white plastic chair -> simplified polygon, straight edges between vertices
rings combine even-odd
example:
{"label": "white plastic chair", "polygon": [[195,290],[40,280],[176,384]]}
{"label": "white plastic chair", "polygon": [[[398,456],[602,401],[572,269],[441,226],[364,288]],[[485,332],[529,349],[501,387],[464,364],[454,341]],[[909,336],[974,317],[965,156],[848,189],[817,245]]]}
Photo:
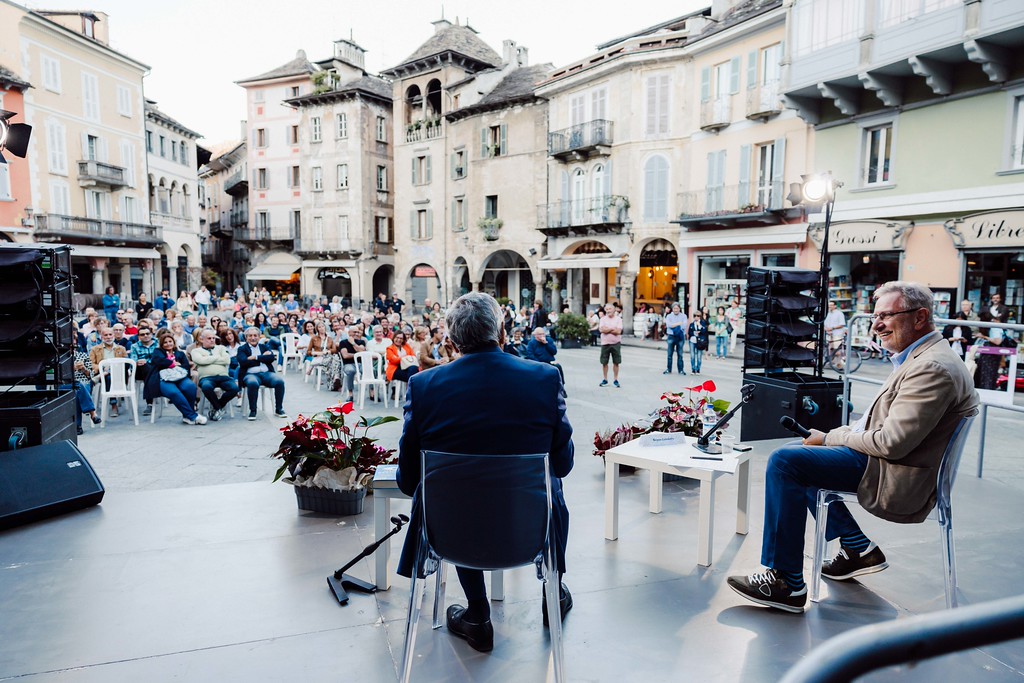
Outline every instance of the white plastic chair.
{"label": "white plastic chair", "polygon": [[300,335],[291,332],[282,334],[280,338],[282,345],[282,374],[286,374],[289,361],[294,359],[296,362],[297,371],[301,366],[302,359],[304,355],[298,351],[297,345]]}
{"label": "white plastic chair", "polygon": [[[204,414],[209,408],[209,402],[204,392],[200,388],[199,393],[199,404],[196,411],[200,414]],[[234,418],[235,414],[234,409],[235,400],[234,398],[224,407],[228,410],[230,418]],[[218,391],[222,396],[224,392],[219,388],[214,391]],[[264,408],[265,406],[265,400],[264,402]]]}
{"label": "white plastic chair", "polygon": [[[99,361],[99,399],[102,403],[101,410],[101,428],[106,427],[109,411],[110,399],[123,399],[131,405],[133,420],[135,425],[139,425],[137,396],[135,388],[135,380],[136,366],[135,361],[127,358],[116,358]],[[110,377],[110,386],[108,390],[105,377]]]}
{"label": "white plastic chair", "polygon": [[375,400],[383,400],[385,408],[389,407],[386,388],[386,380],[384,375],[381,354],[374,352],[364,351],[354,354],[356,369],[354,383],[359,389],[359,410],[364,409],[366,391],[369,386],[377,387],[375,394]]}
{"label": "white plastic chair", "polygon": [[[967,437],[976,415],[971,415],[962,418],[953,433],[941,459],[937,475],[937,498],[935,510],[941,536],[944,567],[945,597],[947,610],[957,607],[957,595],[956,561],[952,525],[951,493]],[[857,493],[820,489],[818,493],[815,532],[815,543],[810,590],[810,600],[818,603],[822,568],[827,543],[825,536],[829,506],[834,502],[858,503]]]}
{"label": "white plastic chair", "polygon": [[393,400],[396,407],[400,407],[403,405],[407,390],[407,382],[399,380],[393,380],[388,383],[388,391]]}

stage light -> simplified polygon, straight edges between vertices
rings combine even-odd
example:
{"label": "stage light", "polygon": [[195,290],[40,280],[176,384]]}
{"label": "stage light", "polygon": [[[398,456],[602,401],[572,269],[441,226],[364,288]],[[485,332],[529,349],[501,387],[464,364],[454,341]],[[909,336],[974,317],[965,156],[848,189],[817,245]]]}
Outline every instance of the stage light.
{"label": "stage light", "polygon": [[821,174],[801,175],[802,182],[790,184],[790,192],[787,198],[794,206],[799,205],[810,207],[818,207],[833,202],[835,198],[835,191],[843,184],[834,180],[830,173]]}
{"label": "stage light", "polygon": [[17,123],[10,124],[10,120],[16,113],[0,109],[0,163],[7,163],[2,152],[7,151],[23,159],[27,153],[32,128],[29,124]]}

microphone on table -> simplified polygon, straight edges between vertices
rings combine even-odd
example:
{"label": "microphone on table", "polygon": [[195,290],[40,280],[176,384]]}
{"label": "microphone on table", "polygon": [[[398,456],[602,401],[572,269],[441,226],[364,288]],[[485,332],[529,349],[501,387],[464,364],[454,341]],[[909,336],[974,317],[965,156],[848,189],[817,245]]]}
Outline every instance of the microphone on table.
{"label": "microphone on table", "polygon": [[811,433],[808,429],[799,424],[795,419],[790,416],[783,416],[779,421],[780,425],[787,430],[803,438],[810,437]]}

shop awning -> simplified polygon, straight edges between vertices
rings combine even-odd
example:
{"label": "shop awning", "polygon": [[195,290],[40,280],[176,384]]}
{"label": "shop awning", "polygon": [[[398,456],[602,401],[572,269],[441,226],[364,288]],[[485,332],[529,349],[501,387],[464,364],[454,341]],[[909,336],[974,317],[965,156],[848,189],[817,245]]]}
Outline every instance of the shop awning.
{"label": "shop awning", "polygon": [[556,256],[550,256],[540,259],[539,264],[541,269],[555,270],[575,268],[620,268],[622,260],[626,258],[627,254],[593,253],[585,253]]}
{"label": "shop awning", "polygon": [[748,228],[735,228],[682,232],[679,241],[680,248],[749,246],[766,245],[786,245],[803,244],[807,238],[808,223],[800,223]]}
{"label": "shop awning", "polygon": [[269,280],[274,281],[290,279],[295,272],[300,268],[301,262],[296,256],[282,252],[277,252],[269,255],[264,261],[247,272],[246,279],[251,281],[262,280]]}
{"label": "shop awning", "polygon": [[93,245],[71,245],[72,251],[72,256],[116,258],[160,259],[160,254],[156,249],[138,248],[97,246]]}

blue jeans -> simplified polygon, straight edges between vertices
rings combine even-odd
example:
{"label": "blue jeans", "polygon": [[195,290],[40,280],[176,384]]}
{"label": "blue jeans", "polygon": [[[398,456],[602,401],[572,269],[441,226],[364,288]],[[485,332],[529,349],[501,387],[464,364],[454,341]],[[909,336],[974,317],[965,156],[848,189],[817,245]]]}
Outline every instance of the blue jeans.
{"label": "blue jeans", "polygon": [[82,384],[76,381],[71,385],[63,385],[58,388],[62,391],[74,390],[76,399],[77,408],[75,418],[77,427],[82,427],[82,414],[92,413],[96,409],[88,386]]}
{"label": "blue jeans", "polygon": [[[786,572],[802,572],[807,510],[815,515],[819,488],[847,491],[856,491],[866,468],[868,456],[846,447],[836,446],[804,446],[798,440],[773,451],[767,464],[763,540],[761,561],[764,566]],[[859,527],[843,503],[833,503],[830,507],[825,535],[828,540],[859,532]]]}
{"label": "blue jeans", "polygon": [[666,370],[672,371],[672,361],[674,352],[678,353],[677,360],[677,369],[680,374],[685,374],[684,363],[684,350],[685,338],[681,336],[668,335],[667,340],[668,349],[667,354],[667,361]]}
{"label": "blue jeans", "polygon": [[704,350],[698,349],[696,344],[692,342],[689,343],[691,363],[691,371],[698,374],[701,370],[702,357]]}
{"label": "blue jeans", "polygon": [[273,388],[275,393],[275,407],[277,413],[283,413],[283,401],[285,390],[285,382],[276,372],[248,372],[243,378],[243,383],[247,392],[250,415],[256,413],[260,387],[261,385]]}
{"label": "blue jeans", "polygon": [[206,316],[208,313],[208,305],[206,304],[198,303],[197,305],[198,311],[198,315]]}
{"label": "blue jeans", "polygon": [[[213,409],[220,410],[227,406],[229,402],[239,394],[239,388],[235,380],[231,377],[227,375],[202,377],[199,381],[199,387],[207,399]],[[216,392],[218,388],[222,390],[222,395],[218,399]]]}
{"label": "blue jeans", "polygon": [[716,356],[723,357],[728,356],[728,335],[716,335]]}
{"label": "blue jeans", "polygon": [[160,381],[160,393],[176,407],[185,419],[194,420],[198,414],[195,409],[195,401],[197,394],[197,389],[192,380],[187,377],[176,382]]}

